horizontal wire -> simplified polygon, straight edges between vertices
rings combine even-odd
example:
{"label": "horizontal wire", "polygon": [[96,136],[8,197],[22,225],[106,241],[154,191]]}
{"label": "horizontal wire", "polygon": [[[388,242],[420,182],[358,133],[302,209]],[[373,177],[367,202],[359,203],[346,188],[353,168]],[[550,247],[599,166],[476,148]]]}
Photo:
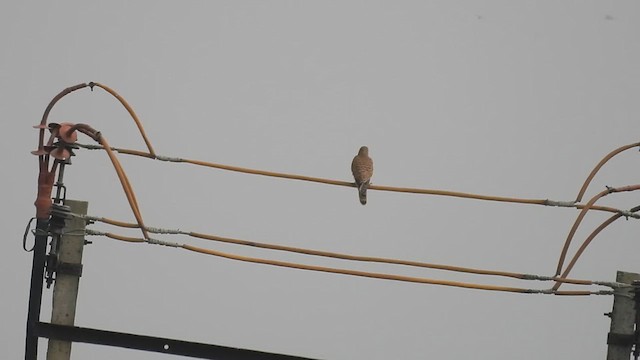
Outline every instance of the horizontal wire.
{"label": "horizontal wire", "polygon": [[[215,235],[184,231],[175,229],[168,229],[152,227],[147,227],[148,233],[185,235],[196,238],[252,247],[316,256],[346,260],[365,262],[370,262],[391,264],[458,272],[480,275],[485,275],[507,277],[523,280],[548,281],[567,283],[577,285],[594,285],[605,286],[614,288],[623,286],[619,283],[554,277],[519,273],[462,267],[388,258],[354,255],[278,245],[223,237]],[[102,217],[98,217],[86,215],[74,214],[72,215],[93,222],[100,222],[116,226],[128,228],[137,228],[138,224],[124,222]],[[145,242],[141,239],[132,238],[119,235],[119,240],[134,242]]]}
{"label": "horizontal wire", "polygon": [[295,269],[329,273],[395,281],[447,286],[452,287],[491,291],[530,294],[561,295],[570,296],[605,295],[613,295],[614,291],[607,290],[593,291],[559,291],[551,289],[532,289],[480,284],[432,279],[428,278],[406,276],[382,273],[369,272],[337,268],[325,267],[258,258],[242,256],[194,246],[185,244],[168,243],[152,239],[134,238],[110,233],[106,233],[89,230],[86,234],[103,236],[117,240],[133,243],[155,243],[168,246],[177,247],[194,252],[225,258],[238,261],[262,264]]}
{"label": "horizontal wire", "polygon": [[[319,183],[331,185],[350,187],[356,187],[355,183],[351,182],[293,174],[274,172],[221,164],[198,160],[158,155],[150,158],[149,154],[142,151],[112,147],[112,150],[122,154],[144,157],[166,162],[181,163],[186,163],[194,165],[250,174]],[[566,207],[571,208],[582,209],[586,206],[572,201],[558,201],[547,199],[531,199],[484,195],[453,191],[430,189],[403,187],[397,187],[377,185],[370,185],[368,189],[382,191],[408,193],[443,196],[501,202],[528,204],[548,206],[553,207]],[[624,211],[616,208],[604,206],[593,206],[589,209],[614,213],[623,213]],[[102,150],[103,146],[88,144],[78,144],[79,147],[90,150]],[[640,219],[640,214],[632,214],[626,213],[625,216]]]}

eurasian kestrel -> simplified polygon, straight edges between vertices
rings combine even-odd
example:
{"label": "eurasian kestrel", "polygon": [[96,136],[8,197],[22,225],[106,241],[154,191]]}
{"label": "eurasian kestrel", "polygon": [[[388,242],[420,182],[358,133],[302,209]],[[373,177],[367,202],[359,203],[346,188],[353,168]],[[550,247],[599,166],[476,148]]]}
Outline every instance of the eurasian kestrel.
{"label": "eurasian kestrel", "polygon": [[365,205],[367,201],[366,194],[373,172],[373,161],[368,155],[368,146],[361,146],[357,155],[353,159],[351,167],[356,184],[358,188],[359,198],[362,205]]}

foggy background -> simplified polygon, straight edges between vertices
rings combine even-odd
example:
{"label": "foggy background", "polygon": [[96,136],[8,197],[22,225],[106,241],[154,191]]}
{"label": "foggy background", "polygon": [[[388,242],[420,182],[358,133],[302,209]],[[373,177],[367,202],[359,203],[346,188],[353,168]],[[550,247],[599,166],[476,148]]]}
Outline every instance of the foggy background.
{"label": "foggy background", "polygon": [[[105,2],[60,1],[35,3],[7,2],[0,5],[0,100],[4,129],[3,209],[4,249],[0,254],[2,297],[0,358],[23,358],[31,257],[21,249],[22,232],[35,209],[37,170],[37,132],[34,128],[51,98],[66,87],[93,80],[114,88],[135,108],[157,153],[260,169],[351,181],[350,162],[361,145],[368,145],[375,168],[372,184],[450,190],[494,195],[571,201],[596,162],[616,147],[638,141],[640,105],[640,3],[632,1],[393,1],[268,1],[111,1]],[[519,359],[604,358],[610,321],[601,314],[611,310],[612,296],[567,297],[502,293],[360,278],[238,262],[170,248],[91,237],[92,245],[85,247],[76,321],[78,326],[158,336],[323,359],[410,359],[441,358]],[[553,276],[561,248],[578,210],[369,190],[368,205],[360,206],[356,189],[258,176],[119,155],[137,196],[146,225],[321,250]],[[64,174],[68,198],[89,201],[89,214],[129,221],[135,220],[105,152],[79,150]],[[102,132],[114,147],[146,149],[125,109],[105,91],[83,89],[64,98],[53,108],[49,122],[86,122]],[[617,270],[638,272],[637,219],[619,220],[597,236],[570,275],[575,278],[613,281]],[[543,289],[553,285],[385,265],[362,264],[234,246],[167,235],[163,239],[240,254],[310,264],[477,283]],[[583,202],[606,187],[636,184],[638,153],[634,148],[612,159],[595,178]],[[72,359],[178,359],[167,355],[74,343]],[[611,214],[590,211],[577,233],[569,257],[591,231]],[[600,203],[624,209],[639,205],[638,192],[606,196]],[[44,290],[42,321],[49,321],[52,290]],[[89,228],[136,236],[140,234],[97,223]],[[47,341],[40,340],[39,356],[44,359]]]}

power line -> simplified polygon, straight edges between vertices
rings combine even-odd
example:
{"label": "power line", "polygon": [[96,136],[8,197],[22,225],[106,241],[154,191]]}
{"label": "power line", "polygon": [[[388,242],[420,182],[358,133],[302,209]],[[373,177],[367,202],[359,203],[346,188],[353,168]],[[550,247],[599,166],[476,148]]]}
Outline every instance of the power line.
{"label": "power line", "polygon": [[[245,168],[197,160],[177,158],[157,155],[145,133],[143,126],[132,107],[118,93],[106,86],[99,83],[91,82],[70,87],[62,91],[51,100],[44,113],[40,124],[35,127],[40,130],[38,150],[32,152],[39,157],[39,189],[36,203],[38,218],[49,211],[46,206],[50,206],[50,201],[42,201],[51,190],[52,181],[58,162],[54,160],[54,164],[49,171],[49,156],[55,156],[51,148],[54,138],[61,138],[63,146],[68,143],[73,131],[77,130],[91,136],[99,145],[74,144],[87,149],[102,149],[106,151],[118,176],[126,196],[137,222],[137,226],[142,232],[146,240],[150,240],[132,187],[114,152],[144,157],[169,162],[180,162],[238,172],[334,185],[354,187],[353,183],[343,181]],[[48,126],[53,133],[46,148],[44,144],[44,131],[47,127],[47,118],[52,108],[61,98],[74,91],[87,87],[92,89],[96,86],[101,88],[116,98],[126,109],[133,119],[147,147],[148,152],[111,147],[104,136],[87,125],[79,124],[63,133],[59,124],[55,127]],[[590,209],[616,213],[593,232],[573,258],[570,266],[563,275],[567,274],[584,249],[597,233],[614,221],[623,216],[627,217],[640,218],[634,211],[626,211],[610,207],[596,206],[595,202],[602,197],[613,192],[640,190],[640,185],[634,185],[617,188],[609,188],[595,196],[586,204],[579,204],[591,181],[602,167],[612,158],[623,151],[640,146],[639,142],[620,147],[612,151],[603,158],[590,173],[581,188],[575,201],[568,202],[545,199],[530,199],[483,195],[451,191],[371,185],[370,189],[374,190],[445,196],[491,201],[577,208],[581,210],[569,233],[561,252],[555,278],[556,284],[553,290],[557,290],[561,282],[558,277],[562,271],[562,266],[571,241],[583,218]],[[76,143],[74,138],[70,143]]]}
{"label": "power line", "polygon": [[[606,282],[552,277],[529,274],[481,269],[413,261],[369,256],[362,256],[286,246],[231,238],[208,234],[172,229],[153,227],[147,227],[147,232],[157,234],[184,235],[196,238],[251,247],[309,255],[353,261],[381,263],[433,269],[482,275],[508,277],[523,280],[556,281],[578,285],[596,285],[612,287],[616,288],[617,284]],[[73,216],[82,218],[89,222],[100,222],[115,226],[127,228],[138,228],[137,224],[120,221],[108,218],[84,215],[72,214]],[[130,242],[143,242],[143,239],[93,231],[92,234],[101,234],[111,237],[115,237],[119,240]],[[176,247],[178,243],[160,243],[156,240],[151,243]]]}
{"label": "power line", "polygon": [[[200,160],[169,156],[160,155],[156,154],[153,158],[144,152],[136,150],[113,147],[110,150],[123,154],[143,157],[171,163],[186,163],[199,166],[249,174],[319,183],[330,185],[350,187],[356,187],[353,182],[294,174],[255,169],[217,163]],[[536,199],[508,197],[478,194],[444,190],[419,188],[401,187],[378,185],[370,185],[367,189],[383,191],[441,196],[454,197],[488,201],[540,205],[552,207],[566,207],[580,209],[584,209],[586,205],[571,201],[561,201],[546,199]],[[640,219],[640,214],[630,213],[628,211],[606,206],[597,206],[593,205],[588,209],[622,214],[625,216]],[[104,146],[78,143],[76,145],[82,148],[90,150],[104,150]]]}
{"label": "power line", "polygon": [[[185,249],[194,252],[240,261],[289,268],[354,276],[414,283],[438,285],[462,288],[492,291],[528,294],[562,295],[573,296],[604,295],[613,295],[614,291],[605,290],[595,291],[561,291],[550,289],[532,289],[491,285],[441,280],[427,278],[406,276],[391,274],[360,271],[311,265],[237,255],[199,247],[160,240],[151,238],[147,239],[131,237],[121,235],[108,232],[101,232],[88,229],[86,235],[103,236],[117,240],[133,243],[147,243]],[[618,287],[624,286],[624,284],[611,283]]]}

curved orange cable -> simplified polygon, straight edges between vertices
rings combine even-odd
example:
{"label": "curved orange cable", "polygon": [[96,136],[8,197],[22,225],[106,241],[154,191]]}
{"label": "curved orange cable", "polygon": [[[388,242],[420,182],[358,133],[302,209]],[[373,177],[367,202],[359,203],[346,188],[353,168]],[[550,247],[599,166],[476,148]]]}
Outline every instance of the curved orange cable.
{"label": "curved orange cable", "polygon": [[596,201],[605,196],[611,193],[634,191],[640,189],[640,184],[636,185],[614,188],[609,188],[600,192],[589,200],[589,201],[580,212],[571,228],[561,252],[555,276],[559,276],[562,270],[562,268],[568,249],[578,227],[586,214]]}
{"label": "curved orange cable", "polygon": [[[610,217],[594,230],[585,240],[567,266],[564,271],[559,277],[564,278],[568,275],[573,268],[578,259],[582,254],[586,248],[597,235],[605,228],[623,215],[615,214]],[[552,288],[552,289],[557,290],[560,286],[562,282],[556,282]]]}
{"label": "curved orange cable", "polygon": [[56,103],[65,96],[72,92],[88,86],[87,84],[78,84],[64,89],[51,100],[44,111],[40,124],[33,127],[39,129],[38,144],[37,150],[30,152],[38,157],[38,186],[36,199],[34,203],[36,207],[36,217],[39,219],[45,219],[49,218],[50,209],[52,205],[52,200],[51,195],[58,163],[56,161],[49,170],[50,154],[45,148],[44,138],[49,114]]}
{"label": "curved orange cable", "polygon": [[[50,101],[45,110],[42,117],[40,124],[37,128],[39,128],[39,133],[38,150],[40,153],[43,149],[44,143],[44,137],[46,126],[50,112],[55,104],[61,99],[68,94],[72,92],[83,88],[89,86],[85,82],[77,85],[69,87],[63,90],[59,93]],[[40,155],[39,157],[42,167],[43,156],[44,155]],[[47,157],[48,160],[48,154]]]}
{"label": "curved orange cable", "polygon": [[123,97],[119,95],[116,91],[103,84],[95,82],[92,82],[88,85],[92,87],[96,86],[106,91],[117,99],[125,108],[131,116],[136,124],[137,127],[148,149],[149,153],[139,153],[140,156],[145,156],[151,158],[155,158],[155,152],[146,134],[143,126],[140,120],[133,109]]}
{"label": "curved orange cable", "polygon": [[[616,220],[623,216],[622,214],[615,214],[606,220],[595,229],[584,241],[573,257],[560,277],[561,278],[566,278],[569,274],[582,254],[595,237],[603,230]],[[632,213],[635,212],[640,211],[640,206],[635,207],[628,211]],[[557,290],[560,286],[562,282],[557,282],[553,287],[554,290]]]}
{"label": "curved orange cable", "polygon": [[612,158],[618,154],[626,150],[636,147],[640,146],[640,142],[627,145],[618,148],[614,150],[605,156],[595,167],[588,176],[578,194],[575,202],[580,202],[586,191],[590,183],[593,179],[602,166],[608,162]]}
{"label": "curved orange cable", "polygon": [[105,149],[111,161],[118,176],[130,206],[136,219],[137,223],[143,234],[145,239],[149,238],[147,230],[144,224],[134,192],[126,174],[119,161],[110,147],[105,137],[100,134],[98,136],[98,141]]}

